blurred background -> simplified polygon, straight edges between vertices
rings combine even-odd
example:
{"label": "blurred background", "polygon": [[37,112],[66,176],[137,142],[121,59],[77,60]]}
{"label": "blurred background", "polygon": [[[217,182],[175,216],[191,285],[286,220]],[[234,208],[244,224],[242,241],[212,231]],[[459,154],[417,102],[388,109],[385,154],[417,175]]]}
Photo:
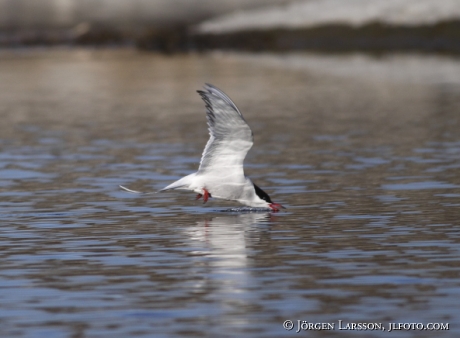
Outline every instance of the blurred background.
{"label": "blurred background", "polygon": [[383,51],[388,50],[411,50],[437,52],[460,53],[460,2],[456,0],[387,0],[306,0],[302,1],[284,0],[197,0],[191,1],[179,0],[0,0],[0,46],[49,45],[134,45],[140,48],[170,52],[208,49],[273,50],[279,51],[294,50],[321,50],[326,51],[361,50]]}

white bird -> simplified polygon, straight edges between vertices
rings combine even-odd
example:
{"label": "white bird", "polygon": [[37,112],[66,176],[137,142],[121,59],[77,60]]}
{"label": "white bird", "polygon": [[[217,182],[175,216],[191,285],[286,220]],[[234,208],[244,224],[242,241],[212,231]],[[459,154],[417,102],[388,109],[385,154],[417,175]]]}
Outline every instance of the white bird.
{"label": "white bird", "polygon": [[[247,153],[253,145],[253,133],[235,104],[224,92],[212,85],[206,84],[203,91],[197,91],[205,102],[207,112],[207,121],[210,137],[204,149],[198,171],[186,176],[158,191],[177,190],[193,191],[198,194],[196,200],[202,197],[205,204],[210,197],[238,202],[249,207],[270,209],[276,212],[285,207],[277,203],[272,202],[268,194],[256,185],[244,174],[243,163]],[[136,193],[138,192],[119,186],[129,192]]]}

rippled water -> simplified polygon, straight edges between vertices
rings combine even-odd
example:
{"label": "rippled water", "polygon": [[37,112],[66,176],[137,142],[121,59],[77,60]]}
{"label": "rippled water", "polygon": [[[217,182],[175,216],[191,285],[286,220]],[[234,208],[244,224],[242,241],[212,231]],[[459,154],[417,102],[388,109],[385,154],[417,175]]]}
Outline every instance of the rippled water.
{"label": "rippled water", "polygon": [[[460,243],[460,155],[459,110],[460,86],[451,82],[419,83],[335,76],[321,70],[292,70],[240,58],[215,55],[163,57],[132,52],[75,50],[4,52],[0,57],[0,205],[2,223],[0,239],[0,336],[5,337],[225,337],[229,336],[262,337],[296,336],[297,325],[291,332],[281,327],[284,320],[335,323],[334,331],[301,331],[298,335],[354,337],[456,337],[459,333],[460,271],[459,267]],[[195,91],[206,81],[221,87],[236,101],[255,134],[255,144],[246,161],[246,173],[288,210],[278,213],[221,213],[235,204],[213,200],[204,205],[191,194],[174,192],[142,197],[120,191],[118,184],[145,191],[156,190],[195,170],[207,139],[203,104]],[[384,323],[450,323],[449,331],[338,331],[338,321]]]}

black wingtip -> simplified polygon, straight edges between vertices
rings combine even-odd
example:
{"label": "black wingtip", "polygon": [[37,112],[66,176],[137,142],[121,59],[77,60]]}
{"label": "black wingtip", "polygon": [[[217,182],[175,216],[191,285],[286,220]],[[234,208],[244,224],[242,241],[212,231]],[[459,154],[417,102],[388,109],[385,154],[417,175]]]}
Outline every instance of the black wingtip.
{"label": "black wingtip", "polygon": [[[203,87],[207,92],[210,92],[209,88],[210,89],[216,89],[218,88],[213,85],[209,83],[205,83]],[[201,90],[197,90],[197,94],[198,93],[201,95],[206,94],[206,92],[200,89]]]}
{"label": "black wingtip", "polygon": [[234,110],[242,117],[244,117],[243,116],[237,107],[235,103],[231,100],[229,96],[220,89],[217,87],[211,84],[207,83],[206,82],[204,88],[206,91],[201,90],[197,90],[197,91],[206,103],[206,100],[210,101],[209,100],[208,96],[211,97],[216,97],[222,100],[230,107]]}

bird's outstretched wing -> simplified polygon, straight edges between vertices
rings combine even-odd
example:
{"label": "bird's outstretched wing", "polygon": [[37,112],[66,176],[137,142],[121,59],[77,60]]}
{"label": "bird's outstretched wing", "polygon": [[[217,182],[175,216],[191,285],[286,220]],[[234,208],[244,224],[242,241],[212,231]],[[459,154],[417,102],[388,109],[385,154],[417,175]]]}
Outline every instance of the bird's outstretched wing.
{"label": "bird's outstretched wing", "polygon": [[206,84],[203,91],[198,91],[206,105],[207,112],[207,120],[210,137],[203,152],[198,173],[201,174],[213,172],[215,173],[219,172],[221,177],[244,174],[243,169],[243,161],[253,144],[253,135],[250,128],[244,119],[240,111],[229,97],[219,89],[210,84]]}

